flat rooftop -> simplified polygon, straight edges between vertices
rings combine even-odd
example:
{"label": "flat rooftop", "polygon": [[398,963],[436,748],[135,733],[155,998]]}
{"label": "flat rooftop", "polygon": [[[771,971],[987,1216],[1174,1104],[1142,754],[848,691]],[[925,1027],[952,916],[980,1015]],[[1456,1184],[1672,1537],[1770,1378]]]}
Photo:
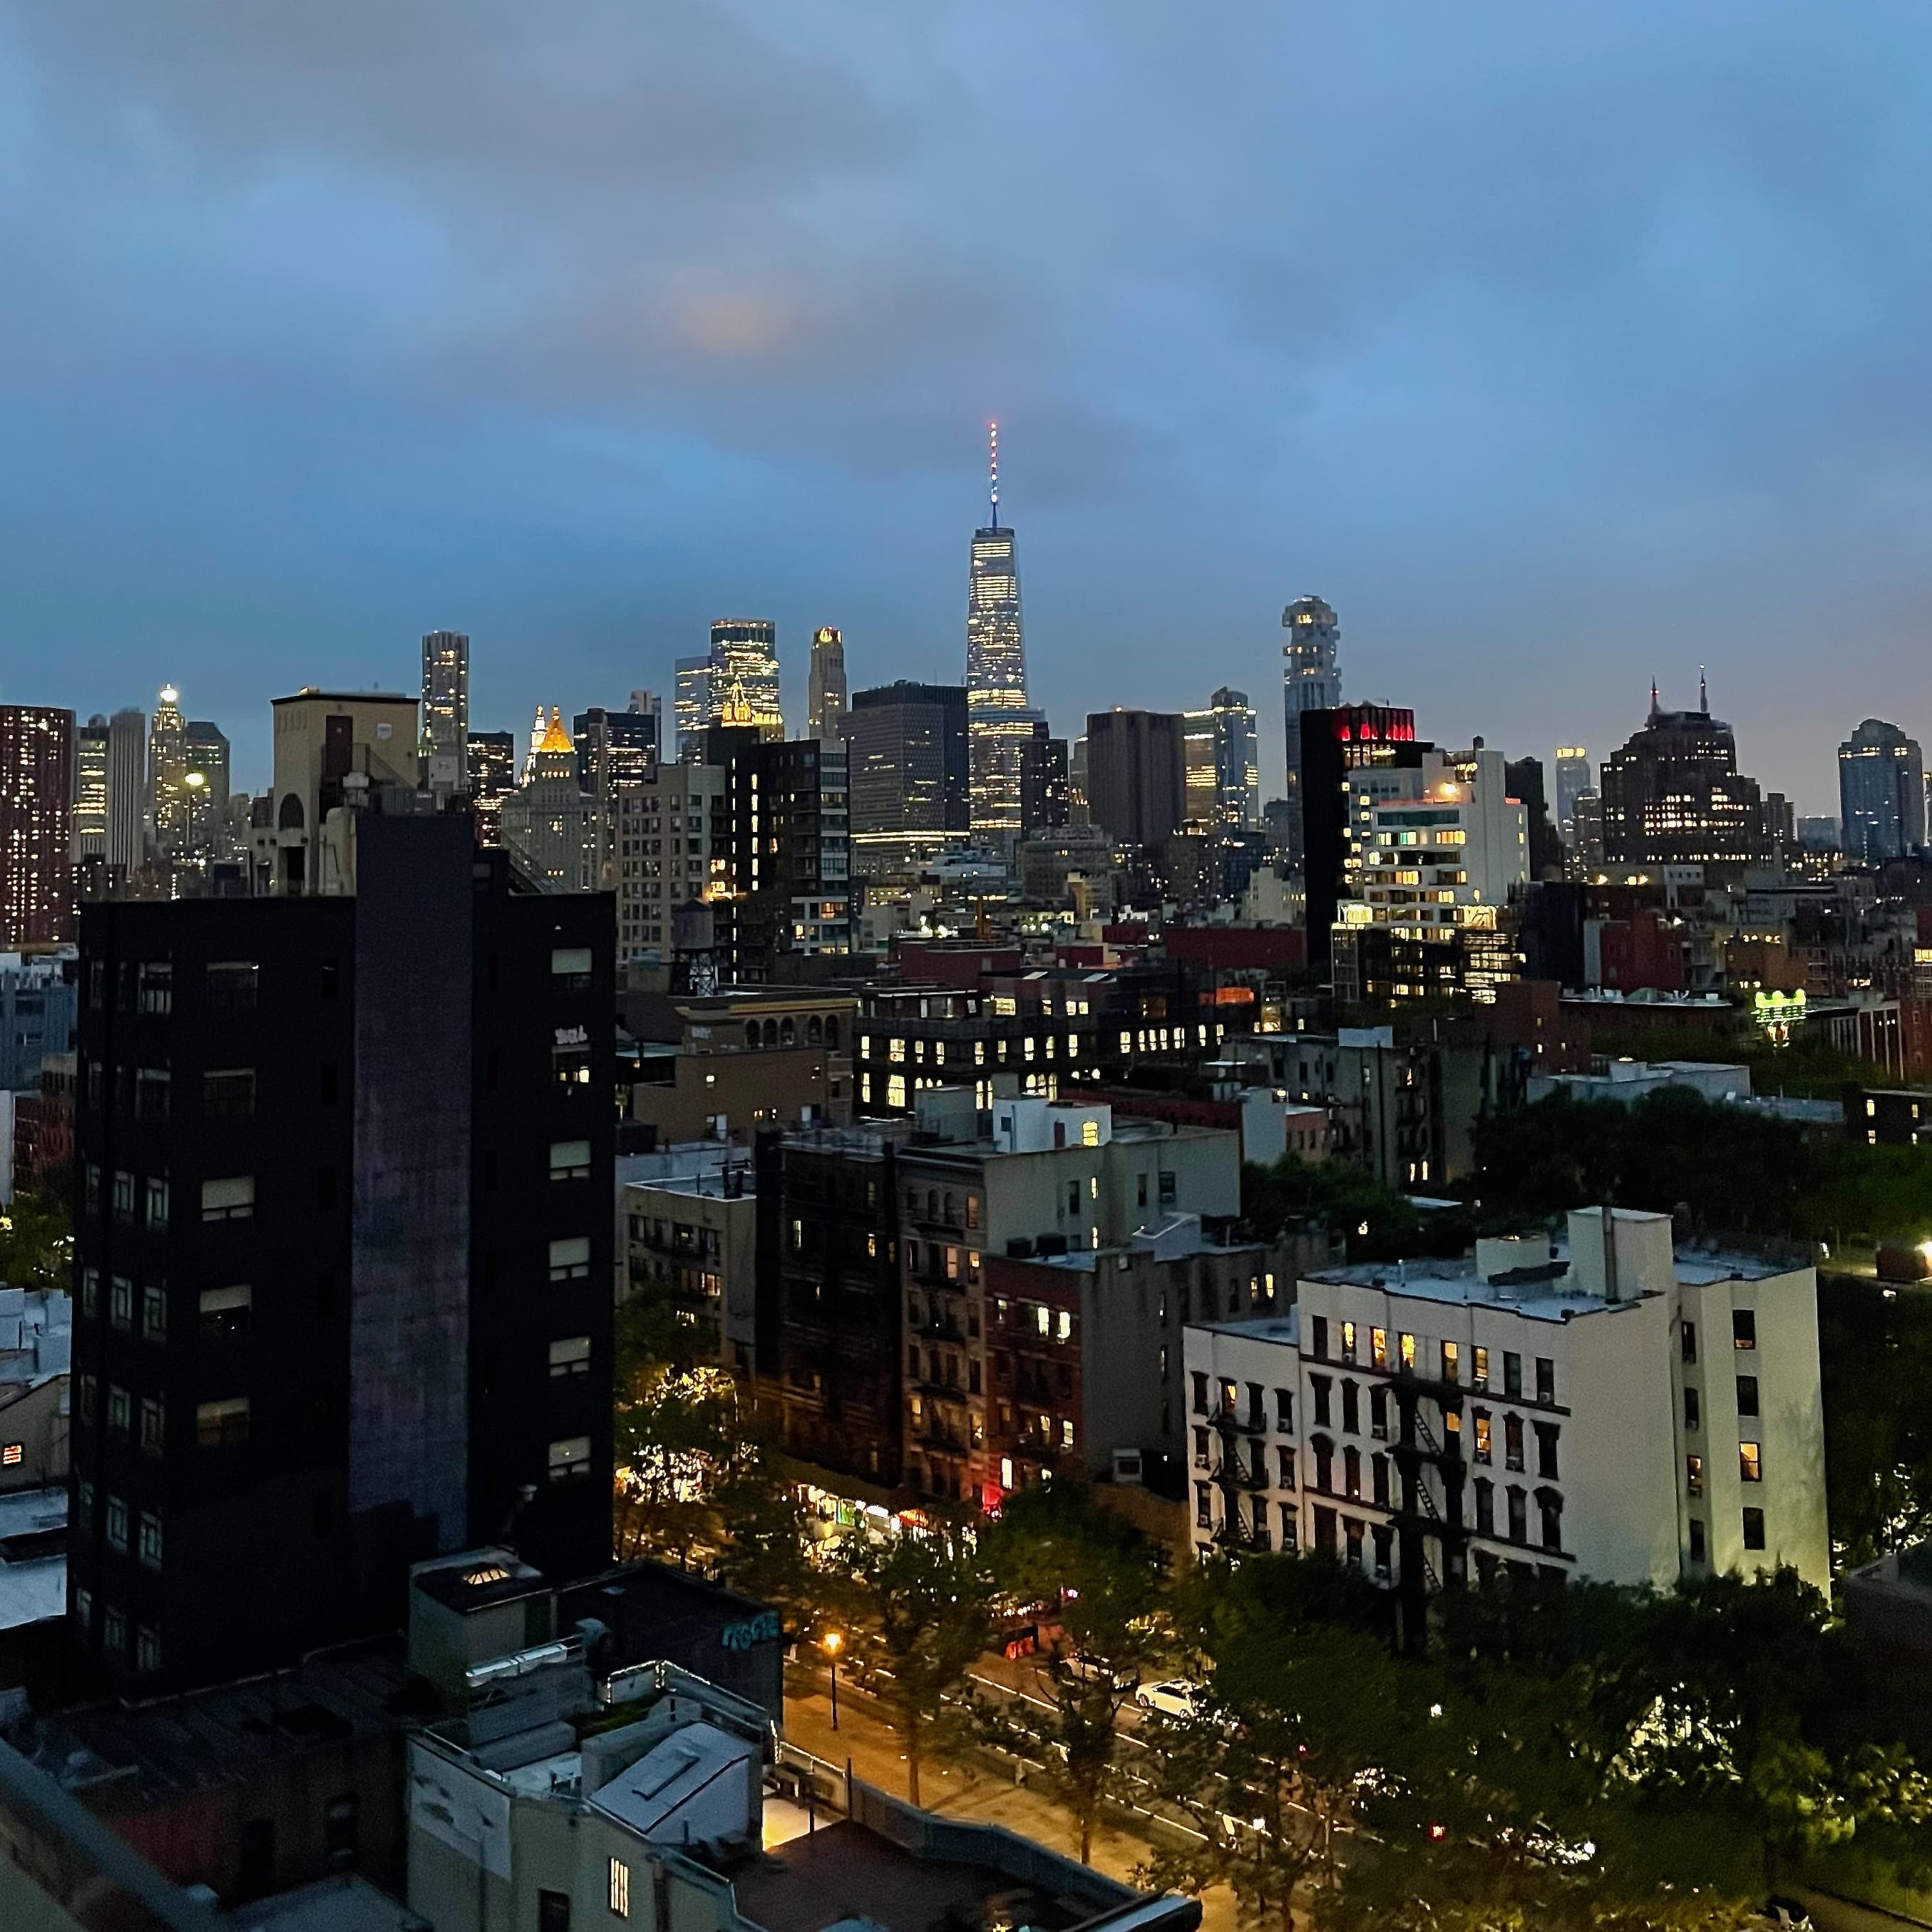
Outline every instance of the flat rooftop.
{"label": "flat rooftop", "polygon": [[864,1825],[841,1819],[768,1850],[762,1860],[732,1876],[740,1912],[769,1932],[818,1932],[841,1921],[867,1920],[894,1932],[932,1932],[950,1924],[962,1931],[993,1923],[1036,1927],[1042,1932],[1058,1932],[1095,1916],[1092,1904],[1036,1891],[991,1868],[916,1858]]}

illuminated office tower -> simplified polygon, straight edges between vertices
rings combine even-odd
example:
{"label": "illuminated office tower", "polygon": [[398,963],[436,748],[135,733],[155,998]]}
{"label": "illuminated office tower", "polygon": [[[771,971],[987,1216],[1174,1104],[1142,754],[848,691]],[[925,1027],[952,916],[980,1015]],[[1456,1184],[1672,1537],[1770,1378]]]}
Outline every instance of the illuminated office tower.
{"label": "illuminated office tower", "polygon": [[997,424],[990,431],[990,524],[975,531],[971,547],[967,628],[967,662],[972,830],[996,838],[1016,836],[1024,830],[1025,762],[1039,734],[1040,715],[1028,706],[1024,632],[1016,534],[999,517]]}
{"label": "illuminated office tower", "polygon": [[465,633],[440,629],[424,634],[422,640],[422,685],[419,750],[424,781],[433,791],[447,795],[463,790],[467,778],[466,751],[469,726],[470,639]]}
{"label": "illuminated office tower", "polygon": [[106,860],[107,852],[111,729],[106,718],[97,713],[77,729],[75,737],[70,856],[76,866],[89,859]]}
{"label": "illuminated office tower", "polygon": [[75,720],[73,712],[51,707],[0,705],[0,949],[64,941],[73,934],[74,910],[70,850]]}
{"label": "illuminated office tower", "polygon": [[179,708],[178,689],[171,686],[163,687],[149,730],[148,768],[149,826],[155,855],[171,859],[183,854],[188,837],[187,764],[184,724]]}
{"label": "illuminated office tower", "polygon": [[466,748],[467,789],[472,801],[478,844],[491,845],[500,843],[500,823],[502,802],[516,788],[518,776],[514,734],[508,730],[470,733]]}
{"label": "illuminated office tower", "polygon": [[227,821],[230,789],[230,745],[220,727],[208,721],[189,721],[184,728],[183,829],[182,856],[201,862],[229,857]]}
{"label": "illuminated office tower", "polygon": [[1206,710],[1184,713],[1185,817],[1189,821],[1212,826],[1217,830],[1240,830],[1258,825],[1260,822],[1256,718],[1245,694],[1226,687],[1214,692]]}
{"label": "illuminated office tower", "polygon": [[130,708],[117,711],[109,721],[106,856],[110,866],[129,873],[141,866],[146,851],[147,715],[143,711]]}
{"label": "illuminated office tower", "polygon": [[1574,824],[1576,802],[1583,794],[1595,790],[1595,782],[1587,748],[1581,746],[1558,746],[1555,752],[1554,766],[1556,815],[1558,833],[1567,848],[1575,844]]}
{"label": "illuminated office tower", "polygon": [[594,706],[574,717],[572,736],[578,753],[579,784],[590,800],[592,848],[589,877],[592,890],[614,890],[617,883],[618,792],[622,784],[647,778],[658,764],[658,715],[655,710],[614,710]]}
{"label": "illuminated office tower", "polygon": [[1304,807],[1303,795],[1301,716],[1312,710],[1333,710],[1342,704],[1339,664],[1340,623],[1335,610],[1318,596],[1306,596],[1288,604],[1281,620],[1288,637],[1283,646],[1286,758],[1286,846],[1288,863],[1299,869],[1305,860]]}
{"label": "illuminated office tower", "polygon": [[848,687],[843,652],[842,632],[832,627],[821,627],[814,632],[812,640],[808,697],[808,736],[819,740],[836,739],[841,735],[842,722],[848,709]]}
{"label": "illuminated office tower", "polygon": [[1604,760],[1600,774],[1604,860],[1610,865],[1650,866],[1723,862],[1762,863],[1769,851],[1758,783],[1739,772],[1732,728],[1709,710],[1706,688],[1700,676],[1698,709],[1670,712],[1661,709],[1654,684],[1647,722],[1624,746]]}
{"label": "illuminated office tower", "polygon": [[681,658],[676,660],[674,703],[677,757],[680,763],[701,761],[704,731],[712,718],[712,660],[708,655]]}
{"label": "illuminated office tower", "polygon": [[764,735],[783,738],[783,722],[775,624],[769,620],[736,619],[716,620],[710,627],[711,704],[707,723],[720,722],[726,703],[736,703],[740,690]]}
{"label": "illuminated office tower", "polygon": [[1843,849],[1847,861],[1857,865],[1876,865],[1905,856],[1925,843],[1925,780],[1922,747],[1897,726],[1868,717],[1838,748]]}

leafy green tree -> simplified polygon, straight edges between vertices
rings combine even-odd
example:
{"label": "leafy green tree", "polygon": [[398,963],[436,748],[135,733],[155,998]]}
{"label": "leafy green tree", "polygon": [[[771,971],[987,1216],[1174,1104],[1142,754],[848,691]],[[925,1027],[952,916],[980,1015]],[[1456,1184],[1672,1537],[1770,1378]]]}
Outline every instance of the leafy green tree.
{"label": "leafy green tree", "polygon": [[0,1285],[26,1288],[53,1288],[70,1292],[72,1270],[71,1225],[64,1192],[50,1190],[18,1196],[9,1207],[0,1210]]}
{"label": "leafy green tree", "polygon": [[1120,1716],[1145,1676],[1170,1647],[1160,1552],[1140,1531],[1097,1504],[1084,1484],[1053,1481],[1008,1497],[1000,1519],[983,1539],[988,1570],[1001,1595],[1015,1602],[1052,1605],[1064,1636],[1041,1671],[1052,1708],[1042,1717],[1037,1706],[1008,1702],[982,1707],[985,1734],[1006,1748],[1027,1755],[1029,1742],[1045,1748],[1042,1780],[1073,1816],[1082,1862],[1090,1862],[1092,1838],[1120,1749]]}
{"label": "leafy green tree", "polygon": [[844,1549],[848,1611],[868,1640],[872,1654],[883,1667],[877,1689],[906,1748],[910,1800],[920,1803],[921,1768],[934,1742],[947,1739],[947,1704],[962,1693],[973,1664],[982,1655],[992,1635],[991,1594],[984,1564],[962,1533],[948,1535],[910,1532],[890,1540],[853,1539]]}

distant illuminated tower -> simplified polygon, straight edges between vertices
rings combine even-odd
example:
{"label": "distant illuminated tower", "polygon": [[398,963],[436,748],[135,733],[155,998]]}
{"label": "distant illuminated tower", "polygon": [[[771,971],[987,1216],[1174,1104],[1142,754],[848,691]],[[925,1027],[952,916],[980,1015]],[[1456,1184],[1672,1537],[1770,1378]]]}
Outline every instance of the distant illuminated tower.
{"label": "distant illuminated tower", "polygon": [[1594,778],[1587,747],[1572,745],[1557,747],[1555,753],[1554,767],[1557,830],[1565,846],[1574,848],[1576,842],[1575,824],[1576,800],[1594,790]]}
{"label": "distant illuminated tower", "polygon": [[1028,748],[1039,734],[1040,714],[1029,708],[1016,532],[1000,521],[996,423],[989,430],[990,520],[975,532],[971,548],[967,639],[971,824],[975,836],[1017,836],[1024,829],[1024,764]]}
{"label": "distant illuminated tower", "polygon": [[74,760],[74,794],[70,830],[70,856],[76,864],[92,858],[105,860],[107,849],[111,729],[105,716],[96,713],[76,731]]}
{"label": "distant illuminated tower", "polygon": [[537,775],[537,761],[547,734],[548,722],[544,707],[539,704],[536,708],[527,751],[522,767],[520,783],[526,786],[533,782]]}
{"label": "distant illuminated tower", "polygon": [[1301,787],[1301,715],[1307,711],[1334,710],[1342,703],[1339,665],[1339,622],[1335,610],[1318,596],[1307,596],[1296,599],[1285,608],[1281,622],[1288,634],[1283,647],[1286,750],[1286,855],[1290,866],[1300,869],[1305,855]]}
{"label": "distant illuminated tower", "polygon": [[808,694],[808,736],[819,740],[837,740],[841,735],[842,722],[848,708],[848,687],[843,653],[842,632],[832,627],[821,627],[813,634]]}
{"label": "distant illuminated tower", "polygon": [[156,855],[171,858],[182,855],[188,839],[188,802],[185,782],[188,770],[184,727],[176,687],[163,686],[150,728],[148,765],[149,826]]}
{"label": "distant illuminated tower", "polygon": [[470,639],[465,633],[445,630],[424,634],[422,640],[422,686],[419,751],[424,782],[435,792],[447,794],[464,790],[467,783],[466,746],[469,730]]}
{"label": "distant illuminated tower", "polygon": [[0,947],[60,942],[72,938],[74,928],[73,876],[70,856],[74,713],[58,708],[0,705]]}
{"label": "distant illuminated tower", "polygon": [[782,712],[775,623],[768,620],[728,619],[714,621],[710,628],[710,646],[712,716],[706,722],[717,722],[723,701],[734,686],[742,686],[743,695],[761,722],[776,722],[782,737]]}

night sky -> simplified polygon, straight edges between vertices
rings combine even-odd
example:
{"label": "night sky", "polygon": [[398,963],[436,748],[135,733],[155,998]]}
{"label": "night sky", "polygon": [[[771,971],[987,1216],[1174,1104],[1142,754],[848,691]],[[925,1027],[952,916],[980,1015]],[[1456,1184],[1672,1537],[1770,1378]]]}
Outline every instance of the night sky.
{"label": "night sky", "polygon": [[1750,771],[1811,810],[1835,810],[1834,744],[1868,712],[1932,736],[1932,7],[1919,0],[1286,3],[916,0],[729,5],[664,0],[0,0],[0,698],[111,711],[171,680],[236,740],[238,784],[266,778],[269,697],[305,682],[413,688],[423,629],[465,628],[475,640],[474,726],[526,728],[538,699],[570,710],[658,688],[715,615],[773,616],[800,716],[810,628],[842,626],[853,683],[962,676],[968,542],[982,514],[985,423],[1000,420],[1004,508],[1018,531],[1035,694],[1062,732],[1102,703],[1181,708],[1232,682],[1263,710],[1265,785],[1279,782],[1280,607],[1313,591],[1341,611],[1348,694],[1414,704],[1424,735],[1540,754],[1579,736],[1598,754],[1640,721],[1649,678],[1688,704],[1702,660]]}

